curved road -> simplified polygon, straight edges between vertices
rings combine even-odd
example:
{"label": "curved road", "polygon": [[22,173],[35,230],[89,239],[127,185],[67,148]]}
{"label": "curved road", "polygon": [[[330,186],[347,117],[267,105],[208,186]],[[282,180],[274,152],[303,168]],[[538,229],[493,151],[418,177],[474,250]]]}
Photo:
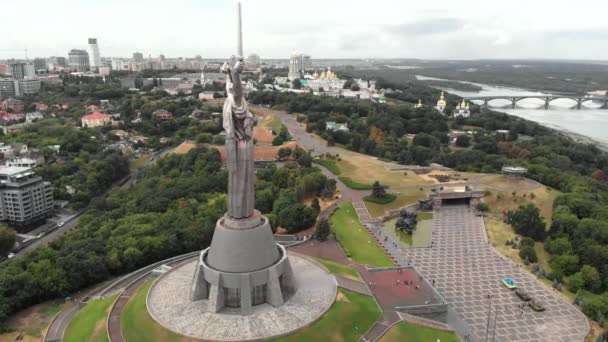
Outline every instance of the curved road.
{"label": "curved road", "polygon": [[[132,296],[147,279],[149,277],[151,270],[133,281],[123,291],[112,307],[107,322],[107,330],[110,342],[125,342],[124,338],[122,334],[121,325],[121,316],[124,308]],[[177,267],[182,264],[189,262],[193,259],[199,258],[197,254],[196,256],[192,256],[183,258],[167,263],[167,265],[174,265]]]}
{"label": "curved road", "polygon": [[[85,297],[102,297],[113,291],[117,290],[126,285],[125,291],[134,285],[133,283],[147,278],[151,271],[163,264],[173,265],[198,256],[199,251],[197,251],[161,261],[145,267],[129,274],[108,285],[108,282],[88,292]],[[47,330],[47,332],[43,340],[46,342],[54,342],[63,340],[64,334],[71,321],[81,308],[81,302],[73,302],[59,313],[51,322]]]}

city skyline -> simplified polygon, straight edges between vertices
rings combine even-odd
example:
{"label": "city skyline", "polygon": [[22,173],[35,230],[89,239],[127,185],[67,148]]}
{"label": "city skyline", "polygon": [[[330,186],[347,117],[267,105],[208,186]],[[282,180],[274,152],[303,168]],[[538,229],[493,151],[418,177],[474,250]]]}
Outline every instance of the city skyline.
{"label": "city skyline", "polygon": [[[602,17],[602,8],[608,9],[608,5],[600,1],[592,1],[584,7],[562,7],[517,0],[504,7],[489,8],[479,1],[467,0],[456,3],[402,3],[386,0],[377,1],[373,7],[340,0],[327,3],[313,0],[299,13],[291,13],[293,6],[277,0],[242,1],[248,14],[243,23],[245,55],[256,53],[268,59],[287,58],[292,51],[301,51],[319,58],[386,58],[465,59],[499,58],[504,59],[608,59],[608,53],[602,43],[608,36],[608,29]],[[0,52],[0,59],[23,58],[26,47],[29,57],[65,56],[70,49],[87,49],[87,38],[96,37],[102,57],[128,57],[135,51],[141,51],[146,56],[188,57],[198,55],[204,58],[222,58],[236,53],[234,20],[222,20],[235,10],[236,1],[221,2],[182,0],[169,8],[162,3],[136,1],[125,3],[114,1],[85,4],[71,0],[61,3],[71,11],[64,17],[56,16],[58,5],[39,1],[26,4],[10,0],[6,6],[14,9],[15,13],[28,13],[28,19],[37,23],[34,27],[45,27],[44,31],[23,29],[21,16],[6,17],[7,37]],[[132,16],[139,11],[147,14],[140,17]],[[92,15],[103,20],[91,20]]]}

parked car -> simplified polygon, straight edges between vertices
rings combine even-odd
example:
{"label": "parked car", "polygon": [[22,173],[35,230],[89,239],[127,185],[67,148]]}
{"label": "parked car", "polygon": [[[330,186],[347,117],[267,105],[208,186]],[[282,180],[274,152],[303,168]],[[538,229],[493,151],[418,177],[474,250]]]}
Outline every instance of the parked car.
{"label": "parked car", "polygon": [[63,221],[59,222],[57,225],[58,227],[62,227],[63,226],[65,222]]}
{"label": "parked car", "polygon": [[9,254],[8,254],[7,258],[10,259],[14,258],[15,257],[15,253],[11,253]]}
{"label": "parked car", "polygon": [[531,300],[532,299],[523,289],[518,288],[515,292],[516,294],[521,300],[526,301],[526,302]]}
{"label": "parked car", "polygon": [[528,304],[534,311],[538,311],[538,312],[546,310],[545,309],[545,308],[539,301],[535,300],[530,300],[528,303]]}

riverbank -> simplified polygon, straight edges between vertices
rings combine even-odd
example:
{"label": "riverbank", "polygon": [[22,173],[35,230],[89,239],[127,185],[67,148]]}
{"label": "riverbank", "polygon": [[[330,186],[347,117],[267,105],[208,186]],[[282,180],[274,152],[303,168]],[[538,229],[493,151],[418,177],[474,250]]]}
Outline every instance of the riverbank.
{"label": "riverbank", "polygon": [[[561,127],[556,127],[551,125],[543,124],[542,125],[551,129],[555,131],[559,134],[562,134],[571,138],[575,141],[579,143],[589,144],[593,145],[597,147],[601,150],[608,153],[608,144],[597,140],[585,135],[570,131]],[[507,114],[510,115],[512,114]]]}

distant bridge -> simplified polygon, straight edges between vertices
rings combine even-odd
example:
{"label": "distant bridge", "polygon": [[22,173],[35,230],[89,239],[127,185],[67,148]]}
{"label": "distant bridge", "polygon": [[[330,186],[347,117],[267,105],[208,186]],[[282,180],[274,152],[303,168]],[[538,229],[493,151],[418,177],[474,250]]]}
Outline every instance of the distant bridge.
{"label": "distant bridge", "polygon": [[597,102],[604,102],[598,109],[608,109],[608,96],[589,96],[567,95],[537,95],[515,96],[502,96],[480,96],[466,97],[467,100],[474,101],[483,101],[483,107],[485,108],[489,107],[489,102],[493,100],[506,100],[511,102],[511,107],[515,110],[519,101],[526,99],[539,99],[544,101],[544,108],[548,109],[551,102],[558,99],[569,99],[575,101],[576,105],[571,107],[574,108],[581,109],[583,103],[590,101]]}

